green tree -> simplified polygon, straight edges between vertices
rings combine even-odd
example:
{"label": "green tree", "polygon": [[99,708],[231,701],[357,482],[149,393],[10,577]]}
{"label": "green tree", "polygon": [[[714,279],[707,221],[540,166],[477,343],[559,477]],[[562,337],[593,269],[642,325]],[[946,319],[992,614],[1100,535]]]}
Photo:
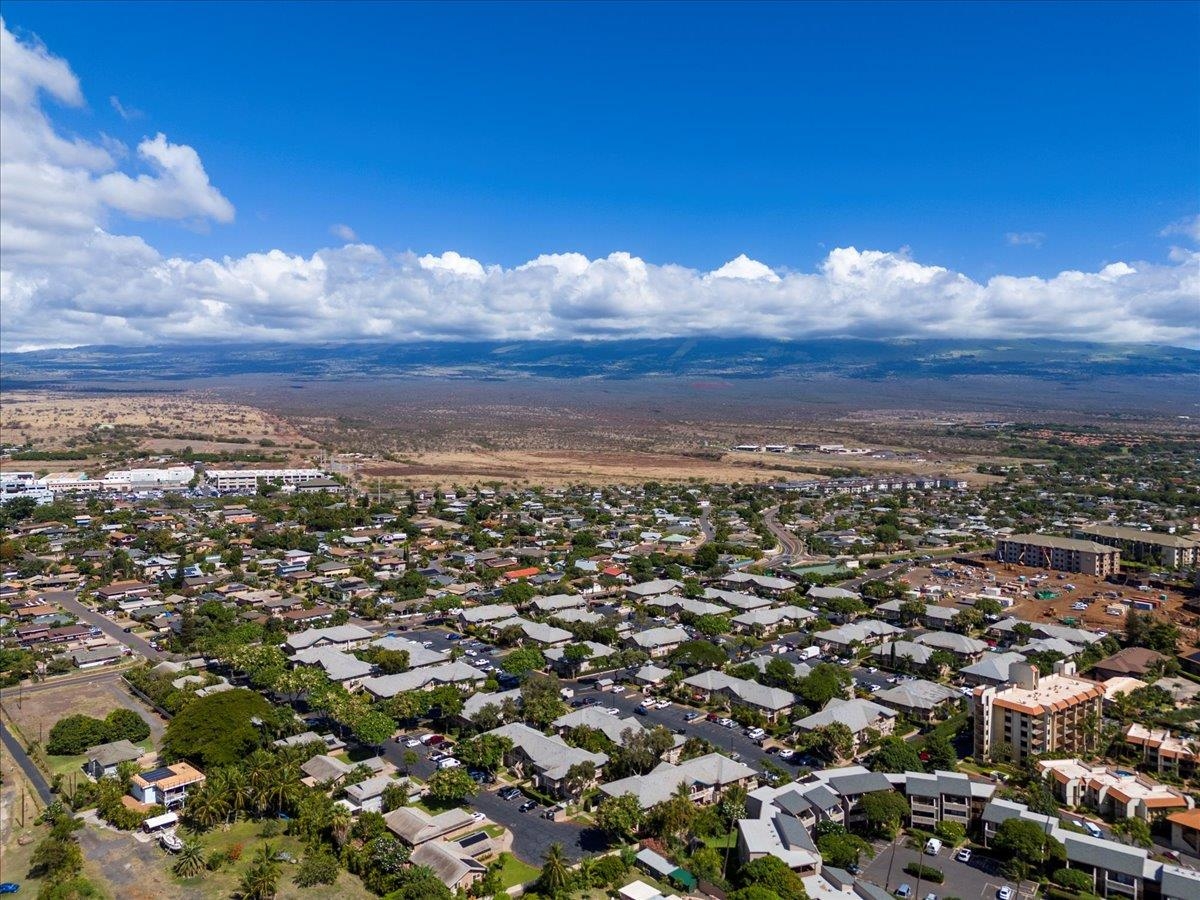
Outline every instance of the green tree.
{"label": "green tree", "polygon": [[563,658],[568,664],[572,675],[577,675],[581,669],[583,662],[592,656],[593,652],[588,645],[581,643],[567,645],[563,652]]}
{"label": "green tree", "polygon": [[361,743],[369,747],[377,747],[384,743],[395,731],[396,723],[389,715],[377,710],[370,710],[357,718],[352,727],[355,738]]}
{"label": "green tree", "polygon": [[50,730],[46,747],[47,752],[54,755],[75,755],[83,753],[93,746],[106,742],[108,733],[105,722],[83,714],[74,714],[57,721]]}
{"label": "green tree", "polygon": [[933,731],[927,736],[922,749],[928,755],[927,766],[928,771],[957,771],[958,754],[948,737],[937,731]]}
{"label": "green tree", "polygon": [[1063,867],[1054,871],[1051,877],[1053,882],[1058,885],[1080,893],[1091,893],[1095,887],[1093,877],[1083,870]]}
{"label": "green tree", "polygon": [[150,727],[143,717],[133,710],[124,707],[120,707],[111,711],[105,718],[104,722],[107,741],[127,740],[135,743],[147,739],[150,735]]}
{"label": "green tree", "polygon": [[636,797],[630,793],[619,796],[606,796],[599,805],[596,811],[596,825],[615,839],[628,840],[634,837],[642,826],[643,814]]}
{"label": "green tree", "polygon": [[190,759],[205,769],[234,764],[265,742],[263,733],[254,720],[270,720],[273,716],[273,708],[261,695],[251,690],[237,688],[191,700],[167,725],[162,748],[170,759]]}
{"label": "green tree", "polygon": [[868,827],[873,833],[889,839],[894,837],[910,812],[908,803],[902,794],[890,791],[874,791],[863,795],[860,802]]}
{"label": "green tree", "polygon": [[1012,878],[1024,878],[1033,870],[1041,868],[1047,861],[1059,858],[1065,860],[1065,850],[1062,844],[1053,837],[1038,823],[1024,819],[1016,818],[1003,822],[997,830],[992,845],[999,856],[1008,858],[1007,871]]}
{"label": "green tree", "polygon": [[714,644],[707,640],[691,640],[683,643],[670,654],[670,660],[672,667],[693,671],[721,668],[729,661],[726,653]]}
{"label": "green tree", "polygon": [[459,802],[475,794],[476,790],[476,784],[462,767],[454,767],[439,770],[432,775],[427,783],[430,796],[439,801],[446,803]]}
{"label": "green tree", "polygon": [[924,768],[917,751],[910,742],[902,738],[894,736],[889,736],[882,739],[879,748],[875,754],[872,767],[874,771],[894,773],[905,772],[922,772]]}
{"label": "green tree", "polygon": [[459,744],[457,751],[458,758],[473,768],[496,772],[502,767],[506,756],[512,749],[512,740],[499,735],[483,734]]}
{"label": "green tree", "polygon": [[744,887],[756,886],[772,892],[783,900],[808,900],[808,896],[800,876],[777,857],[768,855],[752,861],[743,866],[738,875],[738,879]]}
{"label": "green tree", "polygon": [[539,877],[536,882],[536,889],[539,894],[548,898],[559,898],[564,896],[569,892],[571,877],[567,862],[562,845],[554,842],[547,850],[543,858],[543,866]]}
{"label": "green tree", "polygon": [[504,657],[502,663],[504,669],[514,675],[522,676],[532,671],[539,671],[545,668],[546,664],[545,657],[539,649],[532,647],[515,649]]}
{"label": "green tree", "polygon": [[862,838],[851,834],[827,834],[821,836],[816,840],[824,864],[845,869],[858,864],[862,856],[869,858],[874,854],[871,845]]}

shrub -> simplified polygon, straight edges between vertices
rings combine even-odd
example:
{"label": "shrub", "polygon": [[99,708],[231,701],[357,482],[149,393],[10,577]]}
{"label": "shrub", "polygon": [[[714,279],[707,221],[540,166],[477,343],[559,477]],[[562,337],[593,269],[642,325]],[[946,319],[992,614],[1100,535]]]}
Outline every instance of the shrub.
{"label": "shrub", "polygon": [[210,871],[217,871],[231,861],[228,852],[224,850],[214,850],[208,857],[205,864],[206,868]]}
{"label": "shrub", "polygon": [[150,728],[147,722],[135,711],[125,708],[119,708],[110,712],[105,718],[104,723],[108,741],[128,740],[134,743],[144,740],[150,736]]}
{"label": "shrub", "polygon": [[46,747],[47,752],[53,755],[75,755],[85,753],[90,747],[107,742],[107,730],[105,722],[83,714],[74,714],[60,720],[51,728]]}
{"label": "shrub", "polygon": [[303,887],[309,887],[320,884],[325,885],[333,884],[337,879],[339,872],[338,859],[324,849],[306,854],[295,876],[294,880],[297,885]]}
{"label": "shrub", "polygon": [[939,884],[944,881],[944,873],[939,869],[916,862],[910,862],[904,866],[904,871],[908,874],[933,883]]}
{"label": "shrub", "polygon": [[237,862],[241,857],[243,850],[243,844],[239,842],[231,845],[226,852],[228,857],[231,862]]}

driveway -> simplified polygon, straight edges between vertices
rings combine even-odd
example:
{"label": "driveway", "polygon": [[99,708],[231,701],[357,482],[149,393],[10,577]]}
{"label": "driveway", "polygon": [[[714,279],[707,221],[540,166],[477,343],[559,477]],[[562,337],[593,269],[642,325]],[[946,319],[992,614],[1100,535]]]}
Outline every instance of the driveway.
{"label": "driveway", "polygon": [[[963,900],[994,900],[997,892],[1003,885],[1018,886],[999,873],[998,863],[991,858],[974,854],[969,862],[963,863],[954,859],[949,849],[944,848],[937,857],[926,856],[920,850],[906,847],[906,838],[902,837],[892,844],[884,843],[876,845],[877,855],[865,866],[862,876],[868,881],[884,887],[892,894],[903,884],[908,884],[913,893],[914,900],[922,900],[930,892],[939,897],[957,897]],[[904,871],[905,865],[915,861],[941,870],[946,878],[939,884],[922,881]]]}

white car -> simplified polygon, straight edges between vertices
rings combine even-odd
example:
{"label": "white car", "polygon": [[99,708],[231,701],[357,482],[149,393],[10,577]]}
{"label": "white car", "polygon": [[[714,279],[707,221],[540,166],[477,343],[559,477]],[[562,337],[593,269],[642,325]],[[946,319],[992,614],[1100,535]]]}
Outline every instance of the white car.
{"label": "white car", "polygon": [[661,709],[667,708],[671,706],[671,701],[665,699],[657,701],[656,708]]}
{"label": "white car", "polygon": [[971,859],[972,851],[968,848],[962,848],[955,854],[955,859],[960,862],[967,862]]}
{"label": "white car", "polygon": [[997,900],[1012,900],[1015,895],[1015,892],[1013,888],[1009,886],[1002,886],[997,892]]}
{"label": "white car", "polygon": [[480,811],[476,811],[471,814],[472,819],[477,822],[483,822],[486,818],[486,814]]}
{"label": "white car", "polygon": [[421,746],[421,742],[415,738],[410,738],[404,741],[404,746],[410,748]]}

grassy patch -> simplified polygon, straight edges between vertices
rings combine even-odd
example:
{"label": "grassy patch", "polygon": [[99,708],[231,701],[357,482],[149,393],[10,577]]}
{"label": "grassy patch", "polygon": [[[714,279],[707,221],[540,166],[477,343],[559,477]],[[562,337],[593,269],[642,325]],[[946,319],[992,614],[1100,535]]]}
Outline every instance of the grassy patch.
{"label": "grassy patch", "polygon": [[[202,890],[207,897],[226,898],[234,893],[257,848],[269,842],[276,852],[287,852],[298,862],[303,858],[303,847],[300,839],[281,834],[265,840],[260,835],[264,822],[242,820],[234,823],[227,831],[218,827],[197,837],[207,856],[215,850],[227,850],[235,844],[242,844],[242,854],[238,861],[215,872],[208,872],[199,878],[185,880],[173,879],[179,885]],[[356,877],[342,870],[335,885],[300,888],[292,882],[298,870],[298,864],[281,863],[277,900],[310,900],[314,898],[334,896],[351,900],[366,900],[373,897]],[[169,868],[169,859],[163,862]]]}
{"label": "grassy patch", "polygon": [[501,855],[502,866],[500,872],[501,888],[506,889],[513,886],[526,884],[537,878],[540,873],[539,869],[521,860],[514,855],[507,852]]}
{"label": "grassy patch", "polygon": [[735,831],[724,835],[710,836],[706,836],[703,840],[706,846],[714,849],[718,849],[722,850],[736,847],[737,841],[737,835]]}

